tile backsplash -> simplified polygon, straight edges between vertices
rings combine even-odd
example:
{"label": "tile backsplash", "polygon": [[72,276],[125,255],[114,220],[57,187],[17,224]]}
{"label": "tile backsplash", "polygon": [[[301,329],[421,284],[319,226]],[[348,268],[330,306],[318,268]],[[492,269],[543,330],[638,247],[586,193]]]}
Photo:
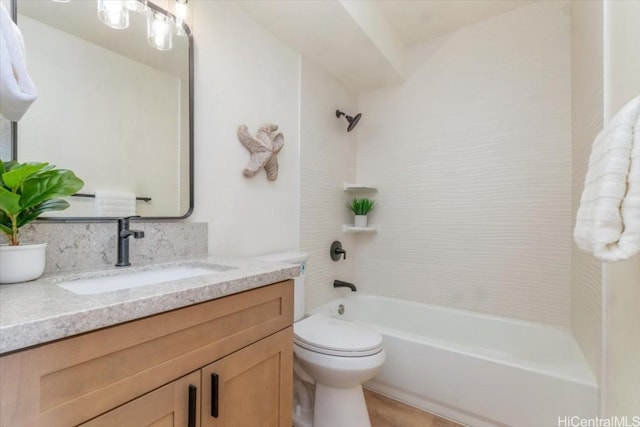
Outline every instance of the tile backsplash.
{"label": "tile backsplash", "polygon": [[[116,243],[117,225],[115,221],[96,223],[75,223],[37,222],[26,226],[20,230],[20,240],[24,243],[35,243],[44,242],[48,243],[46,251],[47,258],[45,272],[51,272],[111,266],[116,263]],[[130,239],[130,259],[132,264],[174,260],[181,257],[203,255],[208,253],[208,223],[166,222],[132,222],[131,228],[144,231],[145,237],[141,239]]]}

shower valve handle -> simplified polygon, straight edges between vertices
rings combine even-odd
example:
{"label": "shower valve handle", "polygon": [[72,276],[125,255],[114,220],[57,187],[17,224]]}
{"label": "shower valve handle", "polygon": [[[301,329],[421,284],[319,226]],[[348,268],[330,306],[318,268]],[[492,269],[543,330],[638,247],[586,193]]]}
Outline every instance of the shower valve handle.
{"label": "shower valve handle", "polygon": [[330,255],[332,260],[335,261],[339,261],[341,257],[346,260],[346,251],[343,249],[340,241],[334,241],[331,246],[330,249]]}

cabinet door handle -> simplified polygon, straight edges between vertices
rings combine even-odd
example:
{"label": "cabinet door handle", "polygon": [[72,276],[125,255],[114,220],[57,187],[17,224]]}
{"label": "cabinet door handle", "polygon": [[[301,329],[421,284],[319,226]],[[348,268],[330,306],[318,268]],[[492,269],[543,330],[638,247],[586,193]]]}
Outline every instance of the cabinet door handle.
{"label": "cabinet door handle", "polygon": [[213,372],[211,375],[211,417],[217,418],[219,414],[219,400],[218,396],[219,388],[219,376]]}
{"label": "cabinet door handle", "polygon": [[197,387],[191,384],[190,383],[188,390],[188,416],[187,427],[196,427],[197,390]]}

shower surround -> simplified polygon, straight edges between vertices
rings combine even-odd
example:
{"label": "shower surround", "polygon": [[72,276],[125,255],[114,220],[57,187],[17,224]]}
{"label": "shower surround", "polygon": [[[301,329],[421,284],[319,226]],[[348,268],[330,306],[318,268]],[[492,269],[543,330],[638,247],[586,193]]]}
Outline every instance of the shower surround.
{"label": "shower surround", "polygon": [[569,326],[571,262],[571,113],[570,16],[564,2],[537,2],[407,49],[408,80],[405,84],[361,93],[358,108],[365,118],[358,127],[357,182],[378,185],[377,208],[370,216],[380,229],[376,236],[361,238],[357,241],[355,282],[365,292],[563,326]]}

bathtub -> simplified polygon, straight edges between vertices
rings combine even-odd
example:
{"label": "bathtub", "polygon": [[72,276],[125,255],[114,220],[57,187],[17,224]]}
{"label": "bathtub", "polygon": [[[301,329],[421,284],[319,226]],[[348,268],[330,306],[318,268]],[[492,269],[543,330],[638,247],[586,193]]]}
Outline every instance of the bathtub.
{"label": "bathtub", "polygon": [[[549,427],[563,425],[559,418],[577,416],[591,419],[597,416],[598,398],[598,386],[574,338],[568,329],[546,325],[366,294],[354,294],[345,298],[334,300],[317,308],[313,312],[328,312],[338,317],[372,326],[383,335],[387,358],[381,373],[364,386],[379,393],[461,423],[475,427],[511,426],[516,427]],[[339,305],[344,305],[344,314],[338,314]]]}

